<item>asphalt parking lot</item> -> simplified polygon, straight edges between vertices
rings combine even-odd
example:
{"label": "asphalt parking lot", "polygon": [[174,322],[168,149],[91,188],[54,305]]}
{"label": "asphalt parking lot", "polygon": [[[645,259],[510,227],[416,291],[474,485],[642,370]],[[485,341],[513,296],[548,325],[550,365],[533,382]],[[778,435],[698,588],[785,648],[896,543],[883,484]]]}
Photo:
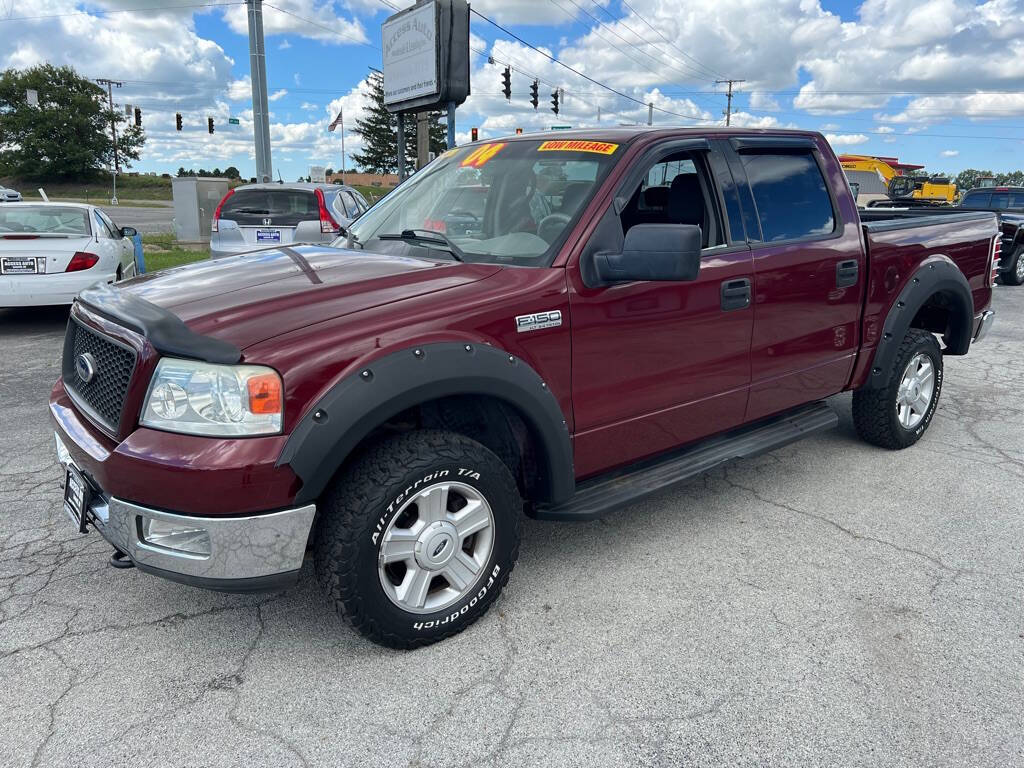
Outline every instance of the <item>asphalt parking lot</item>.
{"label": "asphalt parking lot", "polygon": [[169,203],[163,204],[154,202],[151,206],[133,206],[125,205],[100,207],[119,226],[132,226],[139,232],[145,234],[161,233],[173,231],[172,221],[174,214],[173,206]]}
{"label": "asphalt parking lot", "polygon": [[751,461],[744,461],[588,525],[526,522],[520,562],[505,594],[483,620],[455,638],[412,653],[389,651],[364,641],[328,610],[307,567],[300,585],[282,594],[236,596],[205,592],[106,566],[109,549],[96,535],[78,536],[63,515],[45,399],[56,376],[66,311],[0,311],[2,434],[0,441],[0,681],[0,763],[12,766],[600,766],[727,765],[1000,766],[1024,764],[1024,405],[1024,288],[998,288],[994,332],[967,357],[948,359],[941,403],[926,438],[909,450],[893,454],[859,443],[851,425],[849,396],[834,398],[841,428]]}

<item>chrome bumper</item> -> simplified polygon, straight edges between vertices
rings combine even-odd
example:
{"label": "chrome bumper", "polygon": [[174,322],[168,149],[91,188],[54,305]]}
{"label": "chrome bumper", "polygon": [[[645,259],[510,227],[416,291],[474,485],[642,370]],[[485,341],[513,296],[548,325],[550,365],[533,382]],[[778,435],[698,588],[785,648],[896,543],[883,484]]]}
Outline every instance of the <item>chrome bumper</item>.
{"label": "chrome bumper", "polygon": [[[89,521],[108,542],[126,554],[142,570],[173,580],[201,587],[230,591],[250,591],[279,588],[295,581],[302,564],[315,513],[315,505],[252,516],[224,518],[184,516],[144,507],[112,497],[106,498],[98,496],[89,505]],[[192,532],[186,542],[176,542],[181,548],[161,545],[153,540],[152,530],[173,531],[175,527]]]}
{"label": "chrome bumper", "polygon": [[973,341],[976,342],[983,340],[990,330],[996,313],[992,310],[986,310],[982,312],[979,325]]}

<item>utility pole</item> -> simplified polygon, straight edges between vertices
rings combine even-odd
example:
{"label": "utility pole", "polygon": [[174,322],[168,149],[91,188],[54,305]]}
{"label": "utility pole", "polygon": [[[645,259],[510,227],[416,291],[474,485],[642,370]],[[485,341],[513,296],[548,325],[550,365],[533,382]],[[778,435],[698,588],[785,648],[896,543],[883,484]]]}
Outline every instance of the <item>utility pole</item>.
{"label": "utility pole", "polygon": [[108,90],[108,105],[110,113],[110,117],[113,146],[113,158],[112,177],[113,189],[111,201],[111,205],[118,205],[116,189],[116,179],[119,168],[117,150],[116,121],[112,98],[112,87],[115,86],[121,88],[124,83],[104,78],[100,78],[95,81],[100,85],[106,85]]}
{"label": "utility pole", "polygon": [[729,126],[731,122],[731,107],[733,96],[733,87],[734,83],[742,83],[747,81],[741,79],[727,79],[723,80],[716,80],[715,83],[718,84],[728,83],[727,96],[727,109],[725,113],[726,119],[726,126]]}
{"label": "utility pole", "polygon": [[416,140],[417,154],[416,169],[418,170],[426,166],[429,161],[430,135],[429,137],[430,116],[428,112],[420,112],[416,114]]}
{"label": "utility pole", "polygon": [[262,0],[246,0],[248,15],[249,47],[254,130],[255,153],[257,178],[262,183],[269,183],[272,179],[271,152],[269,128],[269,118],[264,37],[262,14]]}
{"label": "utility pole", "polygon": [[652,127],[653,123],[653,102],[648,102],[648,118],[647,125]]}

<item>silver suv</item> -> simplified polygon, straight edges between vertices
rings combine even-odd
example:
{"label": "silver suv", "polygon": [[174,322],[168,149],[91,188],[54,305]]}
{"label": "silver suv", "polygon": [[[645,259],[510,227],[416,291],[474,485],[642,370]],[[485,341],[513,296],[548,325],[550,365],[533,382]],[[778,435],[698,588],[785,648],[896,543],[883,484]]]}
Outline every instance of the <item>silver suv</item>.
{"label": "silver suv", "polygon": [[217,258],[265,247],[298,243],[330,243],[343,233],[350,223],[370,207],[358,191],[348,185],[271,183],[244,185],[230,190],[217,207],[213,218],[210,247],[212,257]]}

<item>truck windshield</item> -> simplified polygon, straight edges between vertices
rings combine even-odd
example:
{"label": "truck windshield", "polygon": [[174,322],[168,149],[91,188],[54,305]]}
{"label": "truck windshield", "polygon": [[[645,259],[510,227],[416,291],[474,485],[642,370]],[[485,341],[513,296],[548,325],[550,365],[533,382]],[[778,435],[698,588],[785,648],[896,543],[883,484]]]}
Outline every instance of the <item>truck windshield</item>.
{"label": "truck windshield", "polygon": [[[520,140],[474,144],[449,151],[418,172],[352,224],[347,235],[335,242],[340,246],[350,241],[370,251],[418,256],[432,251],[451,252],[453,248],[444,244],[446,240],[457,248],[457,257],[467,261],[547,267],[595,190],[625,147],[619,144],[582,140]],[[445,238],[429,238],[430,231],[444,234]]]}

